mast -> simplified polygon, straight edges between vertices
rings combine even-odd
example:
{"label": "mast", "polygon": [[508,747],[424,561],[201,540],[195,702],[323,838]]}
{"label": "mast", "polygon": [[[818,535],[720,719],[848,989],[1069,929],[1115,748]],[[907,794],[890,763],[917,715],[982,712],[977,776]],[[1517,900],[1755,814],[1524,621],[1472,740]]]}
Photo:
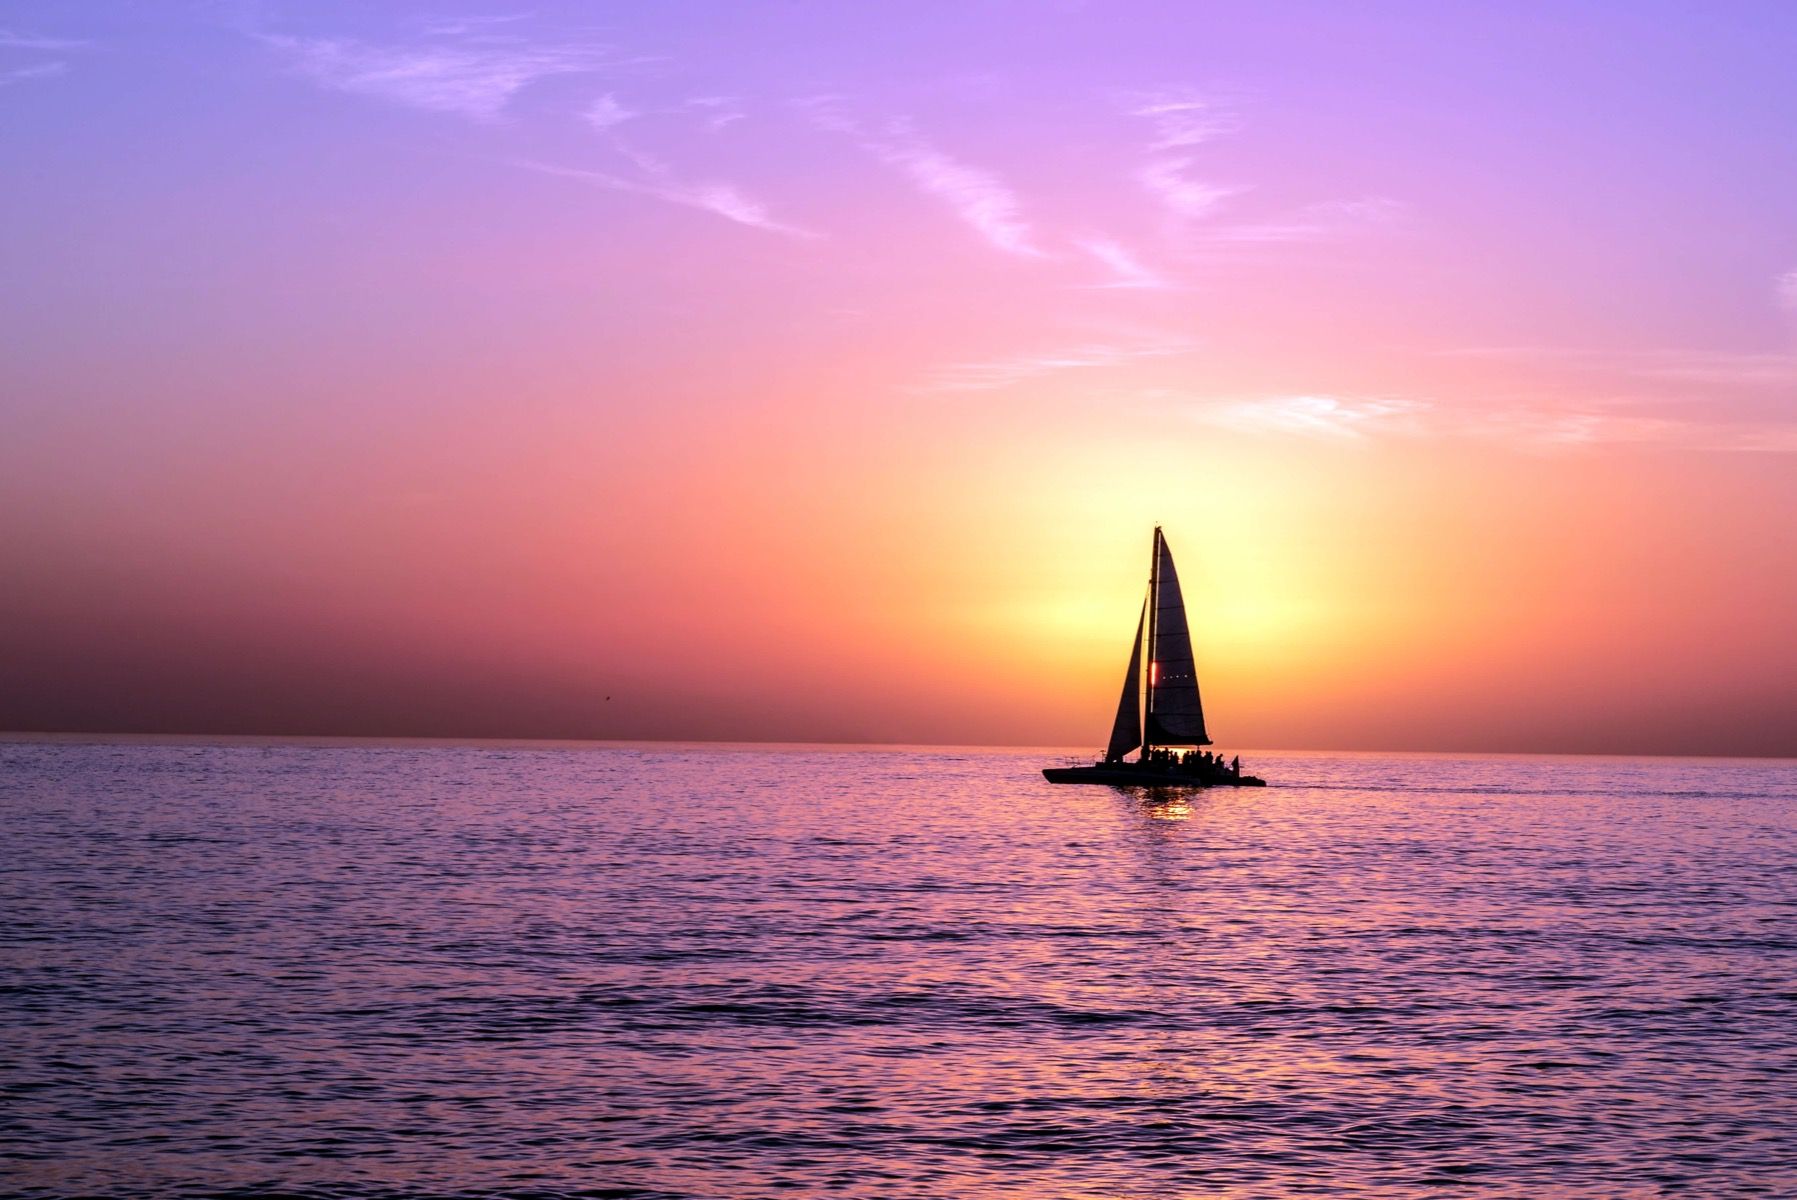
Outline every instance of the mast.
{"label": "mast", "polygon": [[1190,628],[1178,572],[1164,535],[1157,528],[1155,565],[1152,575],[1152,627],[1150,692],[1144,737],[1155,746],[1202,746],[1212,744],[1205,729]]}
{"label": "mast", "polygon": [[1159,604],[1158,573],[1162,535],[1160,526],[1156,525],[1154,529],[1149,590],[1145,687],[1146,696],[1143,711],[1142,761],[1147,761],[1152,751],[1151,728],[1156,669],[1155,665],[1156,655],[1155,628]]}

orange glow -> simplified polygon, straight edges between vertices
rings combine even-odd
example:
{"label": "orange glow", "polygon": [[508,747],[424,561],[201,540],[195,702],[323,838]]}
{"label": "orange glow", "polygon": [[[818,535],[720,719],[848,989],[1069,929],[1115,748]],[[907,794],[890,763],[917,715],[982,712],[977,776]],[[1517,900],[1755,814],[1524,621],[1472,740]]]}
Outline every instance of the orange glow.
{"label": "orange glow", "polygon": [[[1641,88],[1554,31],[1500,70],[1493,39],[1535,27],[1507,13],[1462,44],[1479,72],[1442,71],[1439,40],[1394,24],[1374,91],[1321,18],[1242,39],[1211,15],[1188,30],[1244,87],[1152,97],[1119,89],[1184,64],[1158,21],[1124,22],[1077,4],[985,43],[892,15],[908,33],[843,77],[830,38],[781,36],[776,54],[669,55],[671,28],[617,53],[667,68],[622,79],[554,74],[514,87],[481,37],[424,61],[461,64],[488,107],[394,71],[335,80],[252,38],[136,56],[143,113],[111,103],[99,56],[70,76],[7,89],[7,357],[0,443],[0,728],[1099,745],[1108,730],[1160,523],[1178,560],[1209,729],[1225,747],[1797,752],[1797,420],[1797,261],[1791,261],[1789,182],[1763,166],[1789,140],[1763,99],[1791,73],[1732,68],[1725,21],[1647,22],[1702,88]],[[1665,129],[1718,156],[1704,171],[1670,171]],[[401,29],[327,29],[293,45],[387,44]],[[613,91],[620,126],[599,132],[584,114]],[[741,97],[740,121],[685,100]],[[793,79],[813,80],[833,98],[798,104]],[[1276,49],[1313,36],[1314,60]]]}

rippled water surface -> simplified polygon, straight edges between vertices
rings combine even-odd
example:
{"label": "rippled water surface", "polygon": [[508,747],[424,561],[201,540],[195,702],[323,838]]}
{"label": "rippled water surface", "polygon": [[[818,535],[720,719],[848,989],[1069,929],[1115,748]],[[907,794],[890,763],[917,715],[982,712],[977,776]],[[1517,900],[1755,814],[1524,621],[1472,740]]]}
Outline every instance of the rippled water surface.
{"label": "rippled water surface", "polygon": [[1044,783],[1044,756],[1002,752],[81,744],[0,742],[0,1020],[0,1190],[32,1196],[284,1192],[329,1197],[421,1195],[1104,1197],[1484,1194],[1581,1197],[1797,1195],[1797,764],[1674,760],[1260,756],[1249,763],[1277,786],[1166,797]]}

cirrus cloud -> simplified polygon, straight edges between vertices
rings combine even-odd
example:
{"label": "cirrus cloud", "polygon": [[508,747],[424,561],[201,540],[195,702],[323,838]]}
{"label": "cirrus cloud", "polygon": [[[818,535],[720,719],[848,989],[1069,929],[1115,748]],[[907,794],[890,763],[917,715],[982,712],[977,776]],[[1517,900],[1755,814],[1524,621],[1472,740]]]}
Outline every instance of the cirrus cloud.
{"label": "cirrus cloud", "polygon": [[284,56],[293,71],[324,88],[380,99],[422,110],[450,114],[484,122],[496,122],[519,93],[536,82],[556,76],[593,72],[634,62],[606,46],[583,44],[538,44],[514,39],[434,39],[406,45],[383,46],[346,38],[307,37],[261,34],[257,38]]}

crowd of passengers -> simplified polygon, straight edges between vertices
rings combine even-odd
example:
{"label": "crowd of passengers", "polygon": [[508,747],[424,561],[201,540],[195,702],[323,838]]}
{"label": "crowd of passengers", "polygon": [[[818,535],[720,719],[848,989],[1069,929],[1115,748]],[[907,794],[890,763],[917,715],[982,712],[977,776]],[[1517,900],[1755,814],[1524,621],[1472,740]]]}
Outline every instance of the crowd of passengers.
{"label": "crowd of passengers", "polygon": [[1148,759],[1150,763],[1162,764],[1182,770],[1210,774],[1220,774],[1240,778],[1240,762],[1239,755],[1226,762],[1220,754],[1214,754],[1209,751],[1191,751],[1179,752],[1158,748],[1150,751]]}

